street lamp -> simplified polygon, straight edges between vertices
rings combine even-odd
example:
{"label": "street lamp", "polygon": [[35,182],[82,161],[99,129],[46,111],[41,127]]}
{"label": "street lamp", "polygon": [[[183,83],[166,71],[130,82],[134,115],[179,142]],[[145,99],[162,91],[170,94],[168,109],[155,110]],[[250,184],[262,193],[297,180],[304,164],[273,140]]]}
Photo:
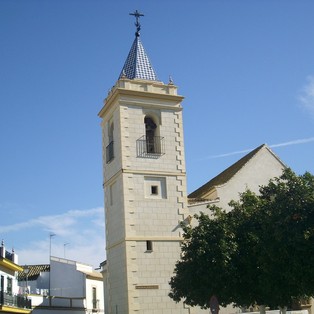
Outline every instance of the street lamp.
{"label": "street lamp", "polygon": [[25,273],[26,277],[26,294],[28,294],[28,274],[30,270],[29,266],[25,265],[23,268],[23,272]]}
{"label": "street lamp", "polygon": [[50,290],[51,292],[51,241],[54,236],[56,236],[56,234],[51,232],[49,235],[50,239],[49,250],[49,266],[50,264],[49,273],[49,296],[51,295]]}

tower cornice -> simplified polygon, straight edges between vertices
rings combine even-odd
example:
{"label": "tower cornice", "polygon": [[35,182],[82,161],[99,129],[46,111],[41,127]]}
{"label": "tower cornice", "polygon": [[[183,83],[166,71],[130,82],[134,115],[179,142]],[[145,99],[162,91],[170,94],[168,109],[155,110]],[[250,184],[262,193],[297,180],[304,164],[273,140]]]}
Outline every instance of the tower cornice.
{"label": "tower cornice", "polygon": [[[145,99],[145,102],[152,104],[154,103],[153,99],[158,99],[159,107],[179,107],[184,97],[180,95],[177,95],[177,87],[172,84],[164,84],[160,82],[154,82],[143,80],[138,80],[120,79],[114,87],[110,91],[107,97],[104,101],[104,105],[98,114],[99,117],[102,117],[109,109],[112,105],[116,103],[119,97],[123,98],[125,95],[128,99],[128,102],[136,102],[136,99]],[[162,99],[163,103],[160,102]],[[150,99],[151,101],[147,101]]]}

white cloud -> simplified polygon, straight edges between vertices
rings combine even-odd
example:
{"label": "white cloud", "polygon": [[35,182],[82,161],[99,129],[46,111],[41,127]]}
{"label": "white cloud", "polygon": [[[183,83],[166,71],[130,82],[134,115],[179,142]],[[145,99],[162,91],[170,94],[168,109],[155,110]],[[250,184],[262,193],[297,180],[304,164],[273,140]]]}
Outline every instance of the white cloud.
{"label": "white cloud", "polygon": [[[5,226],[0,226],[0,233],[13,233],[15,240],[15,247],[18,247],[19,262],[23,264],[44,264],[49,262],[50,246],[50,240],[49,233],[53,232],[56,236],[51,239],[51,255],[90,264],[97,268],[105,258],[105,242],[104,219],[104,209],[100,207],[83,210],[71,210],[62,214],[42,216],[28,220],[28,221]],[[28,237],[29,241],[23,241],[26,234]]]}
{"label": "white cloud", "polygon": [[290,141],[282,143],[269,145],[269,147],[273,148],[274,147],[280,147],[293,145],[304,144],[309,142],[313,142],[314,141],[314,137],[309,137],[311,138],[299,139]]}
{"label": "white cloud", "polygon": [[[298,139],[276,144],[268,145],[271,148],[288,146],[293,145],[306,144],[304,143],[314,142],[314,137],[309,137],[311,138]],[[253,150],[255,148],[250,148],[252,149],[248,149],[230,152],[216,155],[212,155],[204,158],[202,160],[218,158],[226,157],[234,155],[239,154],[247,153]]]}
{"label": "white cloud", "polygon": [[[86,239],[82,241],[82,237],[80,237],[78,232],[76,237],[74,233],[66,242],[58,237],[52,239],[52,246],[51,255],[57,257],[64,258],[84,263],[91,265],[95,268],[97,268],[101,262],[105,260],[105,240],[101,233],[89,235],[88,240]],[[47,239],[32,242],[29,246],[18,251],[19,260],[20,264],[45,264],[49,263],[49,240],[47,236]]]}
{"label": "white cloud", "polygon": [[41,228],[54,233],[67,234],[69,227],[75,225],[79,218],[86,217],[103,216],[103,208],[99,207],[100,208],[96,208],[84,210],[71,210],[65,213],[57,215],[50,215],[37,217],[21,223],[11,224],[13,225],[0,226],[0,233],[3,233],[19,231],[36,227]]}
{"label": "white cloud", "polygon": [[239,154],[246,153],[250,152],[252,149],[244,149],[246,150],[235,151],[227,153],[220,154],[216,155],[212,155],[204,158],[201,160],[210,159],[226,157]]}
{"label": "white cloud", "polygon": [[307,79],[307,84],[303,87],[298,98],[303,107],[308,111],[314,116],[314,76],[308,76]]}

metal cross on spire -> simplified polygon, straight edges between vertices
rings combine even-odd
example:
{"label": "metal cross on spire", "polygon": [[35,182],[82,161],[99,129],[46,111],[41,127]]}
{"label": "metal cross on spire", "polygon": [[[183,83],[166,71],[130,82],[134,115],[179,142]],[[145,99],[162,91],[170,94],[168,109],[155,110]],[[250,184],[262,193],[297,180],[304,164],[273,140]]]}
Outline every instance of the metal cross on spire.
{"label": "metal cross on spire", "polygon": [[140,33],[141,26],[139,22],[139,18],[142,16],[143,16],[145,15],[141,13],[137,10],[133,13],[129,13],[129,15],[131,15],[135,16],[136,20],[135,25],[137,29],[136,34],[135,32],[136,37],[139,37]]}

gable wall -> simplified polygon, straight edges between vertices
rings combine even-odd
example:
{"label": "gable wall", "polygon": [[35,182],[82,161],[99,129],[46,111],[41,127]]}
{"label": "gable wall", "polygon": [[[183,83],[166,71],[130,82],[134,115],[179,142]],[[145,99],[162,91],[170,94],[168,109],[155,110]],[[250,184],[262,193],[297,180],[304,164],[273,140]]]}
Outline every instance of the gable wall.
{"label": "gable wall", "polygon": [[[232,200],[239,200],[239,193],[243,192],[248,188],[254,192],[258,193],[260,185],[267,185],[270,179],[281,175],[284,165],[265,147],[264,147],[243,166],[241,170],[238,171],[235,176],[230,179],[227,183],[216,187],[217,196],[219,199],[211,203],[223,208],[224,209],[230,209],[228,203]],[[210,215],[210,211],[207,208],[208,203],[202,203],[198,205],[189,206],[190,215],[201,212],[201,211]]]}
{"label": "gable wall", "polygon": [[267,185],[270,179],[281,175],[284,166],[265,146],[251,159],[248,162],[231,180],[222,186],[217,188],[218,195],[220,199],[219,206],[220,206],[226,209],[230,208],[227,204],[232,200],[239,200],[239,193],[243,193],[247,188],[256,193],[258,193],[260,185]]}

